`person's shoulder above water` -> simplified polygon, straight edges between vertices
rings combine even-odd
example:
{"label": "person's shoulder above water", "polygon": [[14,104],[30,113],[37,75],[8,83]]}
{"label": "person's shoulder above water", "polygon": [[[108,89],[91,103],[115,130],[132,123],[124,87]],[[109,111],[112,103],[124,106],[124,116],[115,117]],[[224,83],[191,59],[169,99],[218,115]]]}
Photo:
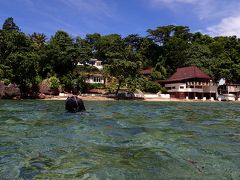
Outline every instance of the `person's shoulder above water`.
{"label": "person's shoulder above water", "polygon": [[82,99],[81,99],[76,96],[70,96],[66,99],[65,104],[65,109],[69,112],[73,112],[73,113],[77,112],[84,111],[86,110],[83,102]]}

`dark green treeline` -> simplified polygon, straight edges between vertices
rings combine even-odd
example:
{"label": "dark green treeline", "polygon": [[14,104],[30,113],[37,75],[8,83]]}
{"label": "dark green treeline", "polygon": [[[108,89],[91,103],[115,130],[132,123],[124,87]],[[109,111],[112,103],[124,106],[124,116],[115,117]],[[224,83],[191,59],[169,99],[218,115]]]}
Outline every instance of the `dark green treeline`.
{"label": "dark green treeline", "polygon": [[[0,29],[0,79],[6,83],[17,83],[21,88],[22,92],[27,91],[45,79],[52,78],[59,80],[57,86],[61,85],[66,91],[76,86],[82,91],[88,88],[85,80],[89,74],[98,71],[92,67],[77,66],[78,63],[85,64],[91,58],[96,58],[103,61],[105,67],[102,73],[110,79],[108,88],[117,90],[126,84],[129,91],[132,91],[138,88],[144,91],[154,92],[159,90],[159,85],[154,81],[164,79],[175,72],[176,68],[193,65],[197,66],[210,75],[217,81],[221,78],[225,78],[228,83],[240,83],[240,41],[236,36],[226,37],[211,37],[197,32],[193,34],[187,26],[179,26],[169,25],[147,30],[148,35],[144,38],[134,33],[123,38],[120,34],[101,35],[97,33],[93,34],[87,34],[85,38],[79,37],[72,37],[66,32],[62,31],[58,31],[49,39],[42,33],[35,33],[28,35],[21,31],[12,18],[7,18]],[[147,67],[153,67],[152,73],[149,77],[139,75],[139,70]]]}

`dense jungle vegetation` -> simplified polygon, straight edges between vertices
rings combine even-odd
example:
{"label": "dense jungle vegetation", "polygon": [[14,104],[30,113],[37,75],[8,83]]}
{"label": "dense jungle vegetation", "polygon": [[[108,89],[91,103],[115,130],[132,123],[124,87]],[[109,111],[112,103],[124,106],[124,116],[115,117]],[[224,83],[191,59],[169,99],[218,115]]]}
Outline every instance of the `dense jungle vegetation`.
{"label": "dense jungle vegetation", "polygon": [[[165,79],[174,72],[178,68],[193,65],[200,67],[203,71],[207,73],[216,81],[223,77],[228,83],[240,83],[240,41],[236,36],[226,37],[210,37],[199,32],[191,33],[188,26],[180,26],[170,25],[158,27],[154,29],[148,29],[145,38],[133,33],[123,38],[120,34],[101,35],[97,33],[91,34],[87,34],[86,37],[72,37],[66,32],[58,30],[53,36],[48,37],[43,33],[36,32],[30,35],[26,34],[15,24],[14,19],[10,17],[5,20],[0,31],[0,80],[6,84],[15,83],[20,87],[22,94],[31,91],[38,91],[36,87],[41,82],[48,79],[52,88],[59,88],[60,85],[64,90],[70,90],[77,87],[81,93],[92,87],[84,82],[87,76],[92,73],[101,73],[110,80],[106,88],[110,91],[115,91],[124,86],[129,91],[133,91],[137,88],[147,92],[156,92],[162,87],[155,81]],[[96,72],[99,70],[89,66],[78,66],[77,63],[86,64],[92,58],[97,58],[103,62],[104,68],[102,72]],[[151,67],[153,68],[152,74],[146,77],[140,74],[140,69]]]}

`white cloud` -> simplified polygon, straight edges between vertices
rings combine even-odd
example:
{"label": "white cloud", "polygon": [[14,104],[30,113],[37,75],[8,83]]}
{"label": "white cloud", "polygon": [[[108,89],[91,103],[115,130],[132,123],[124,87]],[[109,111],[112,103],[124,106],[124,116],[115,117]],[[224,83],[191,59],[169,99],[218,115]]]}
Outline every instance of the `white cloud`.
{"label": "white cloud", "polygon": [[[184,11],[188,13],[188,15],[192,13],[198,16],[200,20],[211,16],[208,15],[213,14],[213,13],[217,8],[217,3],[213,0],[151,0],[149,1],[153,8],[164,8],[166,7],[172,11],[176,13],[177,13],[180,11]],[[188,5],[192,7],[187,7],[183,5]]]}
{"label": "white cloud", "polygon": [[183,11],[185,11],[187,16],[193,14],[197,16],[200,20],[211,20],[217,18],[221,18],[238,15],[240,11],[240,2],[237,0],[220,0],[222,1],[216,0],[149,0],[150,4],[155,8],[167,8],[176,13]]}
{"label": "white cloud", "polygon": [[240,16],[235,16],[237,17],[231,17],[223,18],[219,24],[211,26],[207,28],[207,34],[211,35],[212,36],[230,36],[235,35],[239,37],[240,37]]}
{"label": "white cloud", "polygon": [[240,38],[240,1],[236,0],[220,0],[222,1],[216,0],[148,0],[154,8],[167,8],[173,12],[177,13],[185,11],[187,16],[197,16],[201,24],[208,24],[207,27],[201,29],[198,31],[208,34],[212,36],[229,36],[236,35]]}

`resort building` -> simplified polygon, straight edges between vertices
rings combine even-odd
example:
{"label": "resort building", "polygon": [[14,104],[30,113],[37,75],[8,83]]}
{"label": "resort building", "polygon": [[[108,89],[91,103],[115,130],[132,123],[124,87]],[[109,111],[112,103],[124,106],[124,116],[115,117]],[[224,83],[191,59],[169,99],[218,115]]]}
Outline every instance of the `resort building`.
{"label": "resort building", "polygon": [[[85,65],[94,66],[95,67],[100,70],[104,69],[103,68],[102,61],[101,61],[97,59],[90,59]],[[83,65],[85,64],[79,63],[76,64],[79,66],[85,66]]]}
{"label": "resort building", "polygon": [[211,99],[216,99],[217,93],[217,85],[212,81],[211,77],[206,74],[199,69],[199,68],[195,66],[192,66],[188,67],[178,68],[176,72],[169,78],[166,80],[159,82],[165,87],[172,98],[187,99],[204,99],[202,100]]}
{"label": "resort building", "polygon": [[227,84],[229,83],[225,84],[224,82],[224,84],[219,86],[218,89],[218,95],[219,93],[218,100],[221,101],[227,100],[231,101],[240,100],[240,84]]}
{"label": "resort building", "polygon": [[218,90],[219,94],[233,94],[237,97],[239,97],[240,93],[240,84],[225,84],[220,86],[219,85]]}
{"label": "resort building", "polygon": [[[102,76],[101,71],[103,68],[102,61],[101,61],[97,59],[90,59],[85,65],[89,66],[93,66],[97,68],[99,71],[100,72],[96,73],[89,74],[85,82],[87,83],[94,84],[103,84],[105,83],[105,79],[103,75]],[[83,66],[84,66],[84,64],[79,63],[76,65]]]}
{"label": "resort building", "polygon": [[153,68],[151,67],[146,67],[148,68],[141,69],[139,73],[142,75],[146,76],[150,76],[152,74],[153,70]]}
{"label": "resort building", "polygon": [[95,67],[99,69],[100,70],[104,69],[103,68],[102,61],[101,61],[97,59],[90,59],[88,63],[87,64]]}
{"label": "resort building", "polygon": [[104,78],[102,74],[90,74],[86,80],[86,83],[95,84],[104,84],[105,82]]}

